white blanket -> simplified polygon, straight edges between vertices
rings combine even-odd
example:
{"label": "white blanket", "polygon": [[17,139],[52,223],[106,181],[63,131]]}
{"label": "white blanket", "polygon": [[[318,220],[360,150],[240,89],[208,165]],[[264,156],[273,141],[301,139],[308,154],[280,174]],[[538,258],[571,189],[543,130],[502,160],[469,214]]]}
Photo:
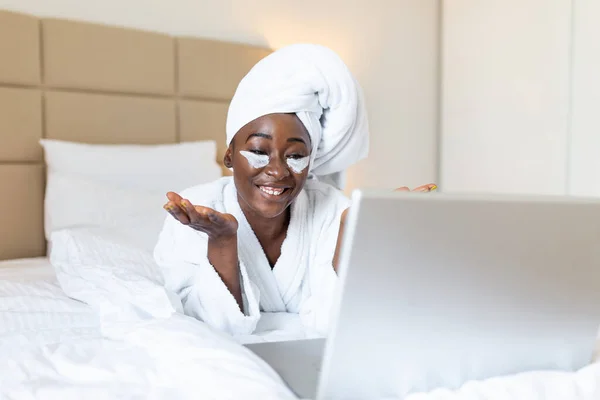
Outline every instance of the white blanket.
{"label": "white blanket", "polygon": [[540,371],[529,372],[511,376],[499,377],[482,381],[473,381],[465,384],[457,390],[438,389],[428,393],[417,393],[409,396],[403,400],[596,400],[600,399],[600,362],[581,369],[577,373]]}
{"label": "white blanket", "polygon": [[339,228],[341,214],[349,205],[349,200],[340,192],[329,185],[314,181],[309,181],[292,206],[291,219],[286,238],[282,246],[280,258],[272,270],[259,242],[240,209],[234,184],[232,178],[223,178],[211,184],[198,186],[184,191],[181,195],[193,204],[207,206],[220,212],[233,214],[239,222],[238,244],[245,313],[241,312],[235,300],[207,259],[207,236],[175,221],[172,217],[168,217],[155,250],[155,258],[163,273],[167,288],[179,294],[185,313],[206,322],[215,328],[233,335],[248,335],[254,331],[260,318],[260,312],[282,312],[299,313],[306,329],[324,334],[328,326],[330,307],[337,281],[332,264]]}
{"label": "white blanket", "polygon": [[171,318],[105,325],[102,330],[102,337],[80,335],[52,343],[40,344],[17,336],[0,342],[0,399],[119,399],[229,399],[251,398],[262,399],[295,399],[293,395],[276,374],[262,361],[244,348],[217,334],[202,323],[184,316],[174,314]]}

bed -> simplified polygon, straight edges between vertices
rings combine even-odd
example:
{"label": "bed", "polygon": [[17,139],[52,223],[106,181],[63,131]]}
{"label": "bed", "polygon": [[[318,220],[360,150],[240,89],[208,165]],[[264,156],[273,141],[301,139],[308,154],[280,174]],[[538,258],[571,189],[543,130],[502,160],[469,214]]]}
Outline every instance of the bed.
{"label": "bed", "polygon": [[[149,266],[152,262],[151,246],[161,226],[164,192],[230,173],[221,163],[225,149],[224,128],[228,103],[241,77],[271,50],[248,45],[166,35],[115,27],[0,11],[0,194],[0,398],[76,399],[85,398],[205,398],[292,399],[296,398],[269,366],[238,343],[243,342],[309,337],[288,315],[263,317],[259,332],[251,337],[229,338],[178,312],[176,302],[162,289],[159,276]],[[574,392],[574,399],[600,398],[599,369],[594,365],[576,374],[546,375],[535,373],[468,385],[458,391],[414,395],[414,399],[565,399],[570,397],[545,397],[546,391],[530,389],[551,382],[558,396]],[[144,241],[130,240],[142,236]]]}

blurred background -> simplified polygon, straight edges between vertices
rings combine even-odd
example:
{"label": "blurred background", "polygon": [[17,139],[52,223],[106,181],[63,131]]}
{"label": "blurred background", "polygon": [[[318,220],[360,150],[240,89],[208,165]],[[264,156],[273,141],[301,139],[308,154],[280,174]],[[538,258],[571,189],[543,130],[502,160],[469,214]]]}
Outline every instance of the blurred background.
{"label": "blurred background", "polygon": [[28,13],[43,17],[59,17],[117,25],[172,34],[220,39],[277,48],[290,43],[307,42],[323,44],[337,51],[360,81],[367,98],[371,129],[370,157],[349,171],[348,191],[358,186],[382,188],[437,182],[444,191],[588,195],[600,195],[600,180],[596,177],[600,169],[600,91],[600,1],[593,0],[208,0],[0,0],[0,8]]}

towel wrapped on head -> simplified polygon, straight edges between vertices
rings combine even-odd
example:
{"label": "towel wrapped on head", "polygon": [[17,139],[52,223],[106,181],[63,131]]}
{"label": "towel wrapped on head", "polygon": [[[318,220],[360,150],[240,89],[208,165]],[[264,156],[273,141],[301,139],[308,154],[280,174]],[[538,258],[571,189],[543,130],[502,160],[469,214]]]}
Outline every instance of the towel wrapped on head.
{"label": "towel wrapped on head", "polygon": [[344,171],[353,164],[367,156],[369,147],[368,119],[362,91],[359,85],[339,56],[331,50],[323,46],[307,44],[296,44],[277,50],[257,63],[241,81],[230,104],[226,127],[228,146],[237,132],[248,123],[264,115],[276,113],[295,113],[304,125],[310,135],[312,146],[309,170],[309,178],[317,178],[332,184],[340,189],[343,189]]}

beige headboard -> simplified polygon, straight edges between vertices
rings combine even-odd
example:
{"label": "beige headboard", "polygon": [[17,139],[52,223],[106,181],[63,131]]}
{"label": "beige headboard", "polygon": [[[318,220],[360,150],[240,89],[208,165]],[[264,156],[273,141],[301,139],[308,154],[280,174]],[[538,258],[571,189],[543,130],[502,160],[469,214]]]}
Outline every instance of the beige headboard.
{"label": "beige headboard", "polygon": [[0,260],[45,255],[45,242],[43,224],[44,170],[40,137],[94,143],[122,143],[151,144],[210,139],[216,140],[219,147],[218,163],[222,161],[224,151],[225,121],[228,104],[240,80],[256,62],[268,54],[271,50],[252,46],[192,38],[177,38],[155,33],[56,19],[44,19],[0,10]]}

